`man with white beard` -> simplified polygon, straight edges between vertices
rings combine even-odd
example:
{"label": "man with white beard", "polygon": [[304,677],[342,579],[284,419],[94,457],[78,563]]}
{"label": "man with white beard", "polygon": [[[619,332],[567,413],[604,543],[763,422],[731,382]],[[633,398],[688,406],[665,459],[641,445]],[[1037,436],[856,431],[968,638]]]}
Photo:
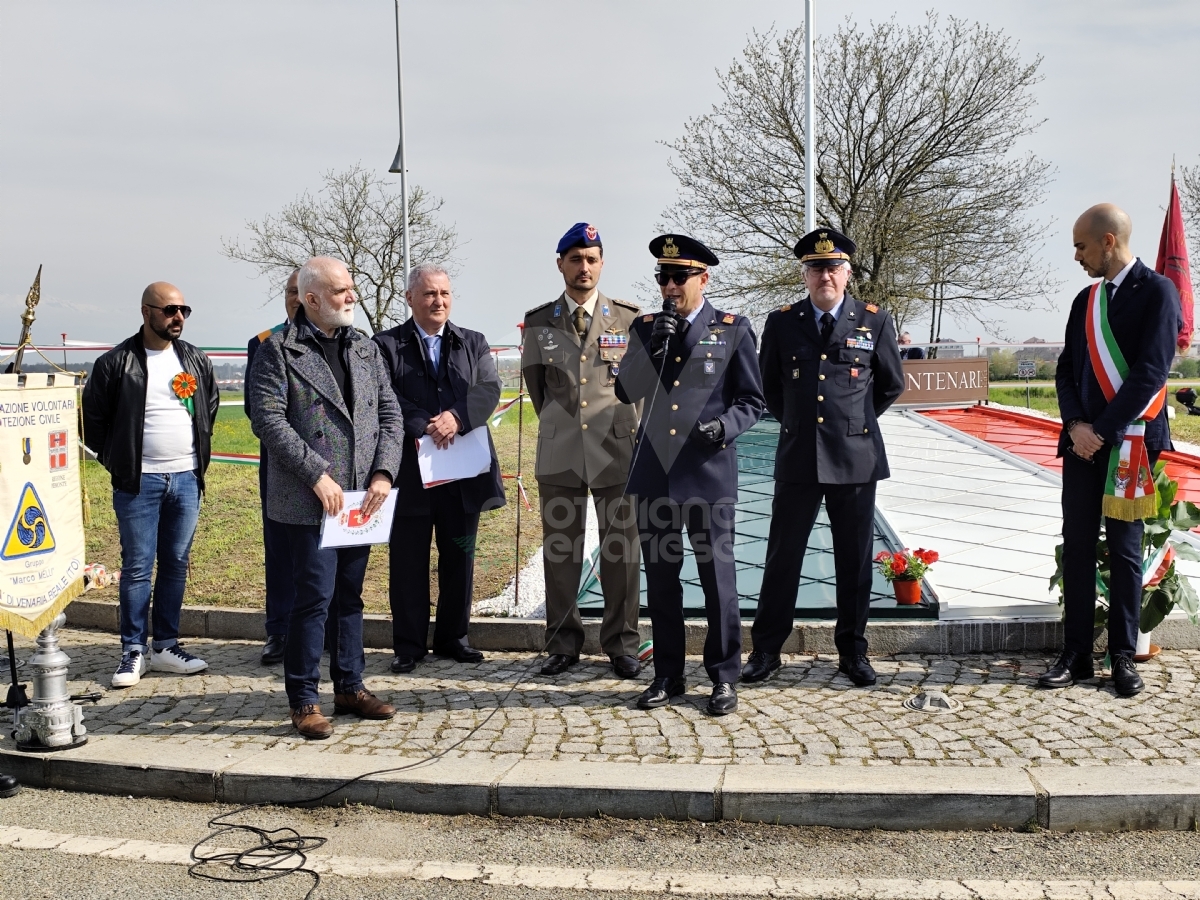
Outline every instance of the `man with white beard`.
{"label": "man with white beard", "polygon": [[296,594],[284,657],[285,682],[293,725],[305,739],[327,739],[334,730],[319,708],[320,659],[327,632],[336,711],[373,719],[390,719],[396,710],[366,690],[362,680],[364,666],[362,589],[370,546],[320,549],[322,517],[342,512],[345,490],[366,490],[361,509],[366,517],[380,510],[399,471],[403,434],[402,415],[377,345],[352,327],[356,297],[351,276],[341,260],[315,256],[300,269],[298,283],[301,303],[293,321],[262,344],[256,355],[254,380],[248,388],[253,430],[268,452],[266,515],[288,527]]}

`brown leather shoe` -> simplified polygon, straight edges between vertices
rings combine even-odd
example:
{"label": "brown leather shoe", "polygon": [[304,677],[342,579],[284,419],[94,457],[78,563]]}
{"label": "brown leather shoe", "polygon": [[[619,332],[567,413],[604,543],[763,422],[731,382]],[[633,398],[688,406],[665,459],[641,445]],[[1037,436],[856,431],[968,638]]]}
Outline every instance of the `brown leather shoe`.
{"label": "brown leather shoe", "polygon": [[334,731],[331,722],[321,714],[320,707],[316,705],[306,705],[291,710],[291,719],[294,726],[303,738],[317,740],[329,738]]}
{"label": "brown leather shoe", "polygon": [[353,713],[361,718],[370,719],[389,719],[393,717],[396,711],[393,706],[385,703],[370,692],[361,688],[356,694],[335,694],[335,713]]}

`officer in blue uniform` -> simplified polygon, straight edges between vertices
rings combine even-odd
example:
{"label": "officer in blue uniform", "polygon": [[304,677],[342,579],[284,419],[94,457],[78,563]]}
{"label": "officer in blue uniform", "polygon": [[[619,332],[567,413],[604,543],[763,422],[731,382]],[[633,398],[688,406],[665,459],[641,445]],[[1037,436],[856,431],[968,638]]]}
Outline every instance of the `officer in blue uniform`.
{"label": "officer in blue uniform", "polygon": [[680,576],[683,556],[682,531],[687,530],[705,596],[708,630],[704,648],[704,666],[714,686],[707,708],[711,715],[723,715],[737,709],[736,682],[740,668],[741,628],[733,548],[734,509],[737,497],[737,438],[757,422],[764,409],[754,333],[747,318],[714,309],[702,296],[718,258],[702,243],[684,235],[668,234],[656,238],[648,245],[657,262],[656,276],[664,301],[664,311],[637,318],[615,388],[622,403],[642,402],[644,407],[626,492],[637,497],[637,514],[655,648],[655,679],[637,702],[643,710],[663,706],[684,692],[685,635]]}
{"label": "officer in blue uniform", "polygon": [[878,418],[902,394],[904,382],[899,347],[890,314],[873,304],[864,304],[845,292],[855,243],[831,228],[821,228],[800,238],[793,251],[803,264],[808,298],[770,313],[765,322],[760,362],[767,407],[781,425],[775,470],[776,481],[765,569],[752,636],[754,648],[741,675],[744,682],[762,682],[781,666],[780,650],[793,625],[800,574],[808,539],[823,499],[830,522],[835,562],[837,615],[834,637],[839,656],[839,670],[858,686],[873,684],[877,678],[868,660],[865,633],[871,593],[876,481],[890,476]]}
{"label": "officer in blue uniform", "polygon": [[[263,511],[262,517],[265,559],[266,613],[265,626],[266,640],[261,656],[262,665],[282,664],[294,596],[292,564],[286,526],[268,518],[265,511],[267,461],[265,448],[260,443],[259,485]],[[285,297],[286,321],[255,336],[247,343],[246,386],[245,397],[249,397],[249,385],[254,358],[259,346],[291,321],[300,305],[297,270],[293,271],[286,282]],[[243,409],[249,417],[251,409],[246,405]]]}

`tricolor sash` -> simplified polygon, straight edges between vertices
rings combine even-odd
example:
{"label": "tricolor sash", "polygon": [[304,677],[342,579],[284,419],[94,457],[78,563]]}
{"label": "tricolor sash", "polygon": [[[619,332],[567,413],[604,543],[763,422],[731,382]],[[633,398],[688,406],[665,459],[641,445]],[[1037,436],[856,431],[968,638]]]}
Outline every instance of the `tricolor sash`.
{"label": "tricolor sash", "polygon": [[[1161,411],[1166,399],[1166,383],[1126,430],[1121,444],[1110,451],[1106,487],[1102,502],[1104,516],[1124,521],[1134,521],[1154,514],[1158,507],[1158,500],[1144,439],[1146,422],[1156,417]],[[1094,373],[1108,402],[1112,402],[1128,374],[1129,369],[1110,327],[1108,319],[1108,299],[1105,285],[1102,281],[1092,286],[1089,296],[1086,323],[1087,346]]]}

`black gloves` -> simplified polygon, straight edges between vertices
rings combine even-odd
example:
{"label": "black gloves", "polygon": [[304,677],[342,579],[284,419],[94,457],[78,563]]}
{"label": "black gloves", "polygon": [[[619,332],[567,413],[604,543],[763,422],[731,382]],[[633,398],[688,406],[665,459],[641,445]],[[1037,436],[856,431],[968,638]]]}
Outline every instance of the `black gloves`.
{"label": "black gloves", "polygon": [[714,444],[722,442],[725,435],[725,431],[723,423],[719,418],[715,418],[710,421],[697,424],[694,431],[695,438],[702,443]]}
{"label": "black gloves", "polygon": [[666,346],[669,340],[677,331],[676,314],[669,312],[662,312],[657,315],[654,321],[651,337],[651,349],[655,355],[660,355]]}

